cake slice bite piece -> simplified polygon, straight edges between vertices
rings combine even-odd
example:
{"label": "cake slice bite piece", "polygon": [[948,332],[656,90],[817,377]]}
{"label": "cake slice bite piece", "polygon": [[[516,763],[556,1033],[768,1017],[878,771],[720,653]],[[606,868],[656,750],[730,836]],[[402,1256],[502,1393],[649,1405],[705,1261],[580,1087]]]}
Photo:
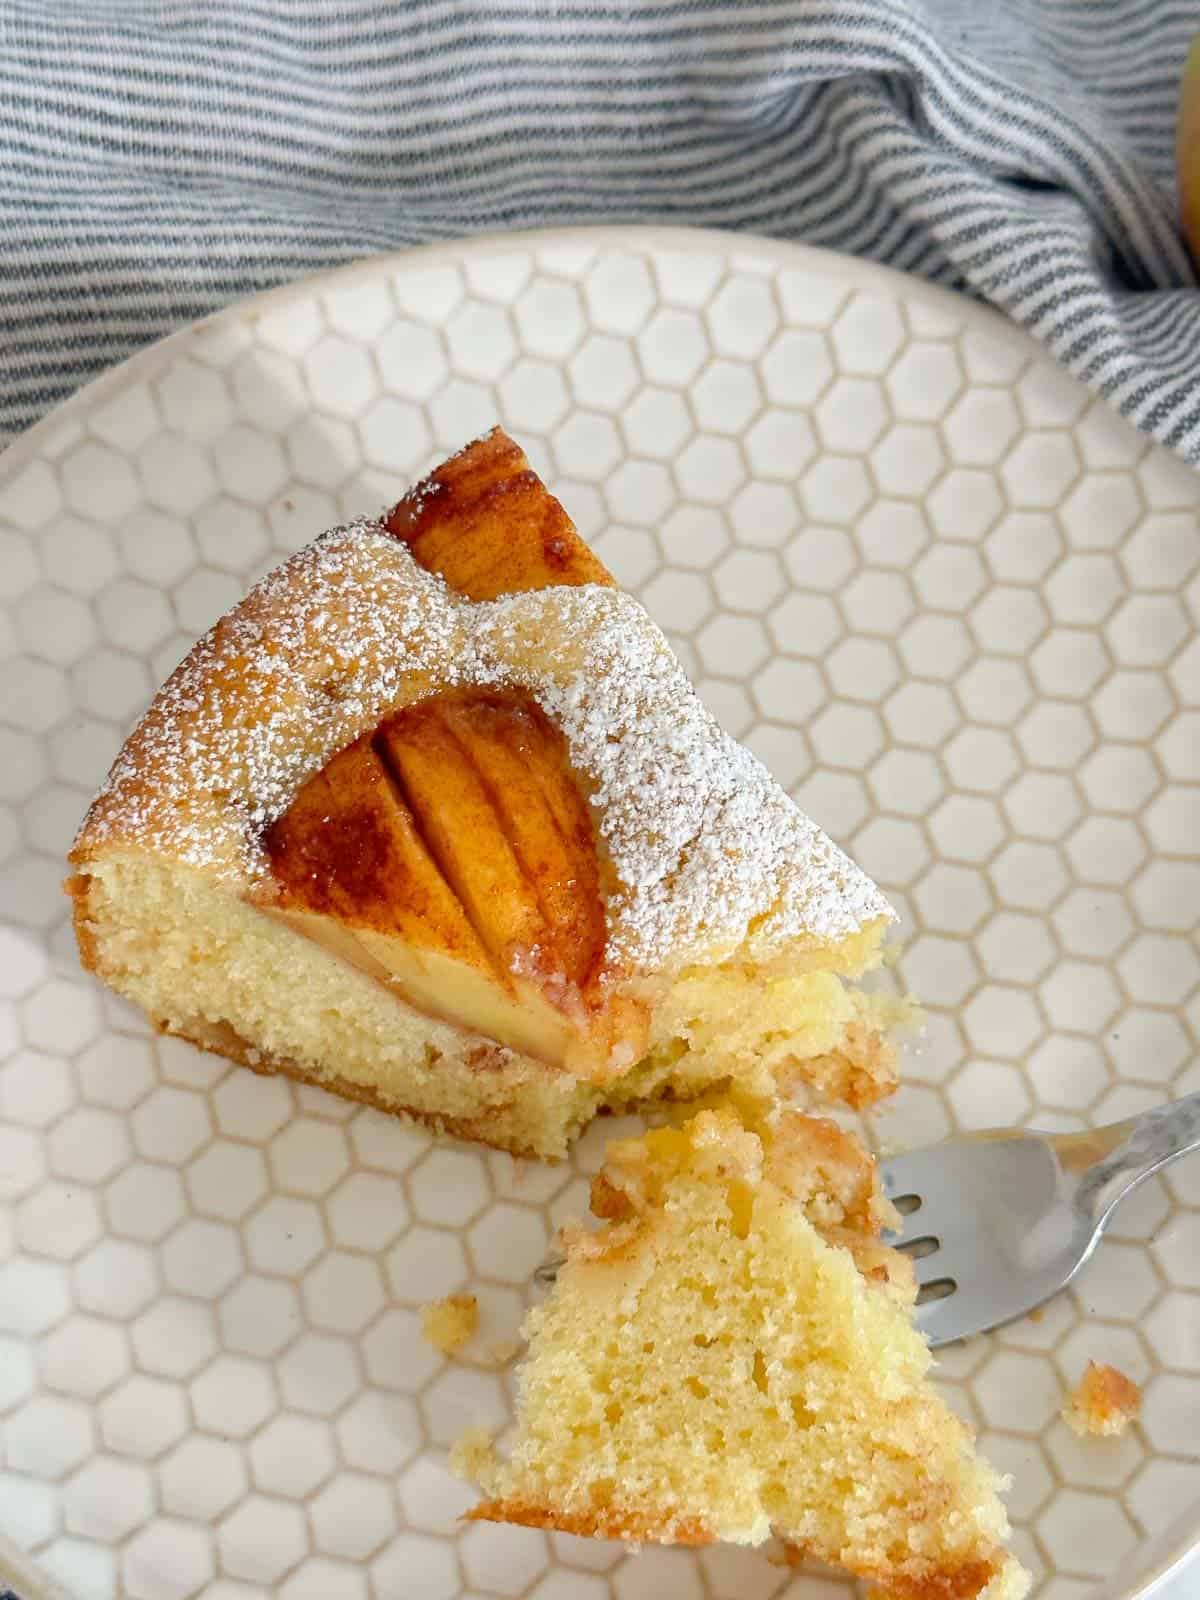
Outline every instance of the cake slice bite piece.
{"label": "cake slice bite piece", "polygon": [[518,1153],[556,1157],[596,1112],[753,1078],[767,1093],[801,1080],[814,1094],[862,1106],[889,1092],[896,1080],[886,1001],[864,994],[857,979],[880,962],[891,911],[879,892],[704,709],[654,622],[610,577],[513,441],[497,430],[448,460],[378,521],[364,521],[326,533],[266,577],[192,649],[129,737],[83,824],[71,855],[76,934],[84,962],[167,1030],[265,1072],[280,1072]]}
{"label": "cake slice bite piece", "polygon": [[515,1443],[506,1461],[468,1453],[487,1496],[471,1515],[635,1542],[758,1544],[777,1534],[795,1560],[810,1556],[869,1580],[886,1600],[1021,1600],[1029,1579],[1004,1547],[1008,1528],[995,1473],[974,1453],[969,1433],[929,1386],[930,1351],[911,1322],[914,1282],[909,1261],[878,1238],[894,1214],[879,1192],[873,1162],[859,1143],[827,1121],[792,1111],[766,1113],[746,1100],[700,1111],[683,1125],[612,1144],[591,1195],[600,1230],[566,1229],[564,1264],[546,1301],[529,1314]]}

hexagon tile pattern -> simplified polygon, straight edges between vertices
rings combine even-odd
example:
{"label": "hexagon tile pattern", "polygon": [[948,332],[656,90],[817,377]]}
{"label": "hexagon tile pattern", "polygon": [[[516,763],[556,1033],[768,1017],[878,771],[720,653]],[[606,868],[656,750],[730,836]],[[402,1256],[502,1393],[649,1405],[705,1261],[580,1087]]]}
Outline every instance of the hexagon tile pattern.
{"label": "hexagon tile pattern", "polygon": [[[907,1062],[907,1085],[871,1131],[893,1145],[1000,1122],[1080,1129],[1198,1087],[1200,859],[1200,484],[990,315],[892,275],[792,249],[627,236],[504,243],[381,261],[232,311],[84,393],[8,453],[0,494],[0,1528],[82,1600],[278,1596],[286,1600],[653,1600],[831,1600],[846,1588],[735,1550],[626,1552],[565,1537],[458,1523],[471,1494],[448,1474],[444,1450],[467,1424],[503,1429],[511,1416],[512,1374],[502,1363],[552,1226],[579,1211],[611,1125],[594,1129],[559,1168],[444,1144],[378,1114],[163,1041],[79,971],[59,884],[71,831],[130,723],[194,638],[260,574],[328,524],[377,509],[438,458],[499,419],[520,439],[604,560],[658,617],[713,710],[891,893],[907,922],[902,977],[929,1005],[927,1036]],[[1140,1191],[1074,1290],[1016,1327],[943,1353],[941,1381],[1012,1485],[1017,1542],[1046,1600],[1082,1600],[1137,1544],[1200,1497],[1200,1166],[1193,1160]],[[1065,1390],[1094,1356],[1146,1383],[1143,1420],[1120,1442],[1080,1442],[1057,1418]],[[480,1296],[482,1329],[452,1364],[421,1339],[419,1304],[466,1287]]]}

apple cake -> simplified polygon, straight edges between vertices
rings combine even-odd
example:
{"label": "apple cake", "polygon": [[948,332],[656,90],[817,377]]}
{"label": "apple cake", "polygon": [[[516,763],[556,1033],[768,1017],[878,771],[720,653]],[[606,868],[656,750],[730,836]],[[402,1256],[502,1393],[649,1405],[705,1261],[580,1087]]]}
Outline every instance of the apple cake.
{"label": "apple cake", "polygon": [[896,1002],[864,993],[857,981],[880,962],[891,911],[874,885],[796,806],[749,752],[719,730],[645,610],[618,588],[513,442],[498,429],[451,458],[383,517],[327,532],[266,577],[195,645],[127,740],[85,819],[71,853],[75,927],[84,963],[165,1029],[262,1072],[281,1072],[519,1153],[555,1156],[596,1112],[659,1098],[689,1098],[728,1080],[794,1088],[860,1107],[892,1089],[896,1072],[886,1033]]}
{"label": "apple cake", "polygon": [[908,1259],[879,1242],[881,1227],[899,1221],[877,1186],[874,1163],[859,1143],[826,1120],[789,1110],[767,1114],[744,1102],[703,1109],[683,1125],[612,1143],[591,1194],[600,1229],[564,1229],[565,1258],[548,1298],[527,1318],[528,1354],[519,1372],[518,1426],[510,1455],[501,1461],[476,1434],[456,1454],[456,1463],[488,1496],[470,1515],[635,1542],[756,1544],[777,1535],[794,1563],[813,1557],[867,1579],[888,1600],[1021,1600],[1028,1577],[1005,1549],[1008,1526],[995,1473],[974,1453],[970,1434],[927,1383],[931,1353],[910,1319],[915,1282]]}

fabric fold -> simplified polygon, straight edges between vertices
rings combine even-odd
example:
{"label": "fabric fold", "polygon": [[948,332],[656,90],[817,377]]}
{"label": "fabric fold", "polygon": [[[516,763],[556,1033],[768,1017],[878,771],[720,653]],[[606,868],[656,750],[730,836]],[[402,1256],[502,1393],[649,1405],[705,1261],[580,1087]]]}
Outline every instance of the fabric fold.
{"label": "fabric fold", "polygon": [[1186,0],[824,0],[658,0],[633,6],[581,0],[343,0],[337,8],[298,7],[289,0],[125,7],[82,0],[0,0],[0,233],[6,245],[0,291],[0,438],[16,434],[81,383],[151,340],[251,292],[383,250],[469,234],[606,222],[669,222],[750,230],[870,257],[986,299],[1029,329],[1063,363],[1147,432],[1200,463],[1200,292],[1179,231],[1173,160],[1179,79],[1198,14]]}

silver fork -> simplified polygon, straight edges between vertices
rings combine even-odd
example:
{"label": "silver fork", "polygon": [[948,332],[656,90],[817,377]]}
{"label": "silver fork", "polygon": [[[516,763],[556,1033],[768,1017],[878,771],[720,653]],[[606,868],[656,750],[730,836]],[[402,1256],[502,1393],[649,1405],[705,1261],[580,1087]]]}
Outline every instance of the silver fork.
{"label": "silver fork", "polygon": [[1120,1202],[1148,1177],[1183,1155],[1200,1149],[1200,1092],[1127,1120],[1079,1133],[1051,1134],[1030,1130],[987,1130],[893,1157],[879,1163],[884,1191],[902,1213],[903,1228],[885,1240],[912,1258],[918,1283],[917,1323],[934,1348],[1010,1322],[1037,1307],[1068,1284],[1092,1254]]}

